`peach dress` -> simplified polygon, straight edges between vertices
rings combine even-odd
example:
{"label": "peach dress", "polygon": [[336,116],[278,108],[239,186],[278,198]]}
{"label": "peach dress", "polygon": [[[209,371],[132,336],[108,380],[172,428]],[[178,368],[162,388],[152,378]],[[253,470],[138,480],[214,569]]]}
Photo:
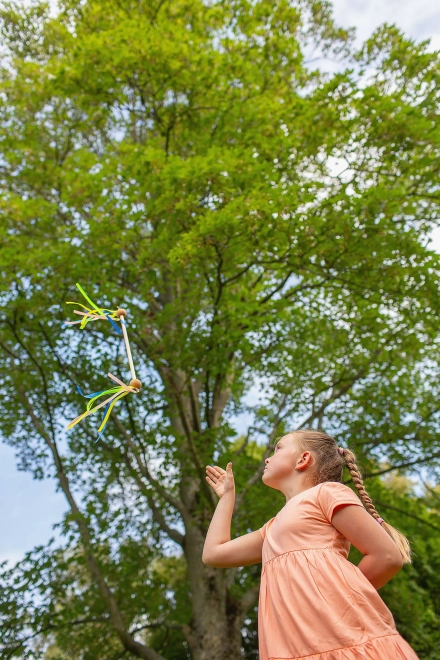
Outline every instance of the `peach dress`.
{"label": "peach dress", "polygon": [[324,482],[306,490],[291,498],[275,517],[271,519],[259,530],[264,540],[262,550],[262,568],[258,616],[259,644],[259,660],[418,660],[417,655],[397,631],[392,615],[374,587],[357,567],[347,560],[350,542],[331,525],[332,515],[337,507],[348,505],[363,506],[359,498],[350,488],[339,482]]}

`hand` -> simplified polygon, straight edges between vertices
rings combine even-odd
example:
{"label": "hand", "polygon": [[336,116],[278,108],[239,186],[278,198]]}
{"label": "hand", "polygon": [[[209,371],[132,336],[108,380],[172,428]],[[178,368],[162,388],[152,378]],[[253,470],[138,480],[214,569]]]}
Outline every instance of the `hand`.
{"label": "hand", "polygon": [[217,466],[214,467],[206,466],[206,472],[207,474],[206,479],[220,499],[225,493],[231,493],[235,494],[235,484],[232,469],[232,463],[230,462],[227,466],[226,471]]}

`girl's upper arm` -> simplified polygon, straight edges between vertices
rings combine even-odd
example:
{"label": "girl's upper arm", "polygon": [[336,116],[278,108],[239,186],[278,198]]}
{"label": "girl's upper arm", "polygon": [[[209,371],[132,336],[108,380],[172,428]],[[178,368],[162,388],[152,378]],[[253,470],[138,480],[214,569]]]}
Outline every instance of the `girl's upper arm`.
{"label": "girl's upper arm", "polygon": [[335,511],[332,518],[332,525],[355,547],[364,555],[376,555],[381,557],[381,560],[388,560],[389,563],[395,563],[400,566],[402,562],[401,554],[397,546],[393,540],[375,519],[363,508],[356,506],[340,506]]}
{"label": "girl's upper arm", "polygon": [[227,568],[245,566],[262,562],[262,553],[263,537],[259,530],[257,530],[234,539],[219,545],[207,557],[204,552],[202,559],[203,563],[209,566],[219,568]]}
{"label": "girl's upper arm", "polygon": [[376,520],[367,512],[358,496],[347,486],[339,482],[324,482],[319,491],[319,504],[326,519],[355,547],[364,555],[379,555],[383,561],[388,558],[389,563],[401,564],[401,555],[399,549],[392,539]]}

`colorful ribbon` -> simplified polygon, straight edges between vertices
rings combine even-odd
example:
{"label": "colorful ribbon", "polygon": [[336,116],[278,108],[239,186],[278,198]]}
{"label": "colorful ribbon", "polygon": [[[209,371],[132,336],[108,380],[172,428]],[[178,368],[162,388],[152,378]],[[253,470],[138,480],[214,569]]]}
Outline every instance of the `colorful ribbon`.
{"label": "colorful ribbon", "polygon": [[[67,304],[75,304],[87,311],[74,310],[75,313],[83,317],[80,321],[65,321],[65,325],[71,325],[80,324],[80,329],[82,329],[91,321],[102,319],[107,319],[118,333],[123,335],[132,376],[132,380],[130,385],[126,385],[116,377],[109,373],[108,376],[119,385],[118,386],[90,394],[84,394],[80,387],[76,387],[81,395],[89,400],[86,411],[77,417],[69,423],[67,428],[70,429],[85,418],[104,407],[104,416],[98,430],[98,440],[102,435],[115,403],[130,393],[138,393],[142,383],[136,378],[124,317],[126,314],[125,310],[118,309],[114,310],[99,307],[90,299],[82,288],[79,283],[75,283],[77,288],[91,307],[87,307],[81,303],[67,302]],[[107,398],[99,403],[96,402],[107,395]],[[116,320],[121,323],[122,329],[115,323]]]}
{"label": "colorful ribbon", "polygon": [[[138,393],[139,389],[126,385],[112,374],[108,373],[109,377],[116,382],[120,386],[86,395],[84,395],[80,387],[77,388],[80,394],[86,398],[90,399],[85,413],[80,415],[70,422],[67,428],[70,429],[78,423],[101,408],[105,406],[104,417],[98,430],[98,439],[101,437],[115,403],[130,393]],[[107,395],[110,394],[110,397],[93,407],[94,402],[103,396]]]}
{"label": "colorful ribbon", "polygon": [[68,301],[66,304],[71,304],[78,305],[87,311],[83,312],[78,310],[74,310],[74,313],[83,316],[82,321],[65,321],[65,325],[71,325],[80,324],[80,329],[83,329],[90,321],[102,319],[107,319],[118,333],[122,334],[121,329],[116,325],[115,321],[119,321],[119,317],[117,315],[117,310],[112,310],[105,308],[100,308],[90,299],[82,288],[78,282],[76,286],[80,292],[91,306],[91,309],[80,303]]}

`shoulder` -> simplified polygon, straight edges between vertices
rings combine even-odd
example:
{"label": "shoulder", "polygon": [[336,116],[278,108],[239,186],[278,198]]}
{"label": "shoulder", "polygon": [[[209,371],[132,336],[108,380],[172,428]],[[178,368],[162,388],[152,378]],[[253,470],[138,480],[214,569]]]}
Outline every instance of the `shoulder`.
{"label": "shoulder", "polygon": [[337,507],[347,505],[354,505],[363,506],[362,502],[359,497],[351,488],[344,484],[339,482],[324,482],[317,488],[317,499],[320,507],[325,517],[330,521],[334,512]]}
{"label": "shoulder", "polygon": [[340,482],[325,481],[318,485],[317,490],[318,496],[322,493],[333,493],[339,495],[339,494],[343,495],[344,494],[348,496],[351,494],[357,496],[350,487]]}

